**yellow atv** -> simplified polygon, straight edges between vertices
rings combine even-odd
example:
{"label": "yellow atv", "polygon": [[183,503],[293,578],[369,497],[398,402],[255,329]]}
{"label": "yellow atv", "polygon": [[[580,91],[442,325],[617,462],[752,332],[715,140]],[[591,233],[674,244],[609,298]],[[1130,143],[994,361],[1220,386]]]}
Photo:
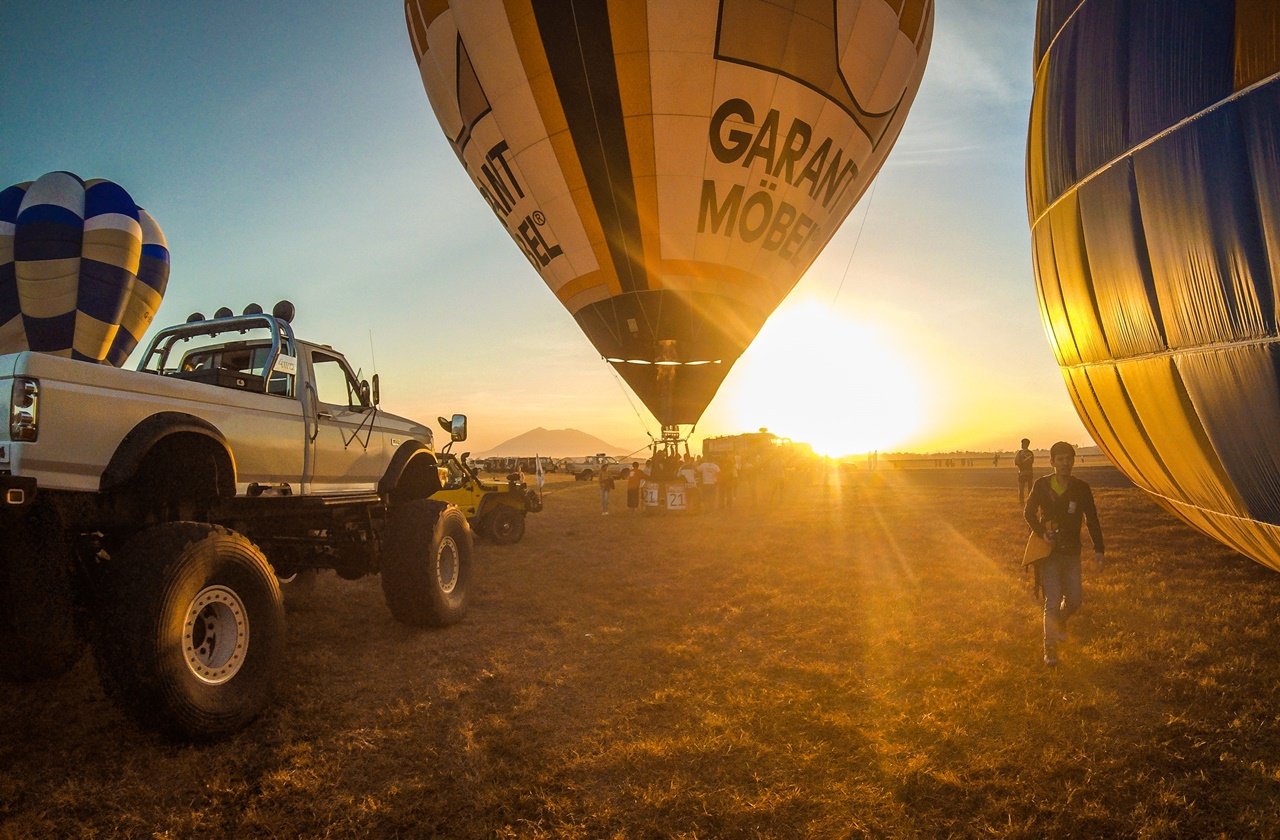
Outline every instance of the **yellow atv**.
{"label": "yellow atv", "polygon": [[[526,486],[519,473],[509,474],[505,483],[482,481],[468,460],[469,452],[456,457],[450,450],[453,442],[466,439],[455,437],[438,454],[441,465],[447,467],[449,475],[444,488],[432,495],[431,499],[455,505],[465,514],[475,533],[499,544],[514,544],[524,536],[526,514],[542,511],[542,500],[534,490]],[[438,420],[447,431],[451,431],[451,424],[444,417]]]}

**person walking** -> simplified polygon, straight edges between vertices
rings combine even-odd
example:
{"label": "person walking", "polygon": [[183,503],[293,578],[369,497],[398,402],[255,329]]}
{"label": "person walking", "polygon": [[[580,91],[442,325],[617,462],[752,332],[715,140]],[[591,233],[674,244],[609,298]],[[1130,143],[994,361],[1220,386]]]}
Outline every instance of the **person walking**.
{"label": "person walking", "polygon": [[1103,535],[1090,485],[1072,475],[1076,454],[1072,444],[1059,441],[1050,448],[1050,459],[1054,472],[1035,481],[1024,507],[1024,517],[1032,530],[1052,544],[1051,554],[1034,565],[1039,588],[1043,595],[1044,665],[1053,666],[1058,664],[1057,646],[1066,640],[1066,627],[1068,618],[1079,610],[1082,602],[1081,543],[1081,523],[1087,524],[1099,572],[1105,567]]}
{"label": "person walking", "polygon": [[610,492],[614,489],[615,481],[613,477],[609,472],[607,468],[602,465],[598,476],[601,500],[602,515],[609,515],[609,500]]}
{"label": "person walking", "polygon": [[1033,472],[1035,455],[1029,448],[1029,439],[1023,438],[1021,442],[1021,447],[1014,457],[1014,465],[1018,472],[1019,494],[1019,505],[1025,505],[1026,495],[1030,490],[1034,481]]}

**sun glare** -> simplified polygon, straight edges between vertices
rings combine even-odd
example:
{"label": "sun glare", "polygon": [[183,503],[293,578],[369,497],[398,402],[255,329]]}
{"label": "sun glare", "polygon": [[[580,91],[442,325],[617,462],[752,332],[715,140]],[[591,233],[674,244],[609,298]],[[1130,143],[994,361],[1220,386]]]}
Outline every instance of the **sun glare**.
{"label": "sun glare", "polygon": [[726,405],[732,421],[745,429],[768,427],[771,431],[812,445],[816,452],[834,457],[890,449],[909,439],[919,428],[924,417],[923,390],[919,375],[878,329],[852,321],[813,301],[775,313],[730,376]]}

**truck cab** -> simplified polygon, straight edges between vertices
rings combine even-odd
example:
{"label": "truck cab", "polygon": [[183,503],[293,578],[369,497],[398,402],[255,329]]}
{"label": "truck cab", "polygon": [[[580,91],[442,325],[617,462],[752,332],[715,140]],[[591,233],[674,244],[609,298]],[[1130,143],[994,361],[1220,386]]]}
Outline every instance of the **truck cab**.
{"label": "truck cab", "polygon": [[[376,491],[392,455],[409,440],[431,448],[433,434],[428,427],[380,410],[378,376],[371,382],[360,378],[342,354],[329,346],[296,340],[288,320],[255,314],[207,321],[199,320],[164,330],[155,337],[139,364],[139,371],[265,396],[259,402],[268,414],[284,413],[294,420],[292,432],[247,449],[238,468],[237,492],[315,495]],[[297,477],[286,481],[263,480],[267,475]]]}

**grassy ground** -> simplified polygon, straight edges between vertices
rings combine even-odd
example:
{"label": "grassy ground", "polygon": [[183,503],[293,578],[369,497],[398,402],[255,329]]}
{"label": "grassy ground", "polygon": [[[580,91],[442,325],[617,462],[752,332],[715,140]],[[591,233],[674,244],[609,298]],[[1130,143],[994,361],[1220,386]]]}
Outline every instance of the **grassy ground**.
{"label": "grassy ground", "polygon": [[376,578],[350,583],[326,576],[306,607],[290,612],[290,642],[276,703],[255,725],[226,743],[205,747],[177,746],[131,728],[103,699],[88,659],[58,682],[0,689],[0,836],[618,837],[1280,836],[1280,656],[1280,577],[1193,534],[1130,487],[1098,486],[1112,566],[1099,575],[1086,568],[1086,603],[1056,671],[1041,666],[1037,614],[1016,565],[1025,531],[1008,471],[956,470],[932,476],[855,472],[768,506],[743,504],[724,514],[633,516],[618,508],[602,518],[595,486],[558,482],[518,546],[480,545],[479,589],[467,621],[444,631],[408,630],[389,619]]}

